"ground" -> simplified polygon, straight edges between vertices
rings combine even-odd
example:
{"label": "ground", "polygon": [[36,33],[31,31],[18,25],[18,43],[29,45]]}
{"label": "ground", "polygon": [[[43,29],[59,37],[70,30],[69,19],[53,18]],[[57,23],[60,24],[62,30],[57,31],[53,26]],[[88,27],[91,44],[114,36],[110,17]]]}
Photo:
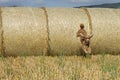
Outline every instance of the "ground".
{"label": "ground", "polygon": [[49,56],[33,56],[15,57],[9,57],[3,58],[5,57],[0,57],[0,79],[3,80],[120,80],[120,55],[112,55],[108,54],[106,55],[93,55],[90,57],[85,58],[81,56],[53,56],[55,57]]}

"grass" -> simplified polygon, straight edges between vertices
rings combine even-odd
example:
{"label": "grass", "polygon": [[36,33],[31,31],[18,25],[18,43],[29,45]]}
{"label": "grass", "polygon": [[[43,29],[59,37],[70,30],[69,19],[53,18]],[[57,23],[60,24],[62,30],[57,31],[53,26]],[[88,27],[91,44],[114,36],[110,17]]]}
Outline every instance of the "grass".
{"label": "grass", "polygon": [[5,57],[0,57],[0,80],[120,80],[120,57],[119,55],[115,56],[116,55],[112,55],[106,54],[108,55],[103,54],[101,55],[94,55],[89,58],[85,58],[80,56],[53,56],[55,57],[47,56],[35,56],[17,57],[11,57],[3,58]]}
{"label": "grass", "polygon": [[[101,66],[103,78],[103,80],[106,80],[107,78],[112,80],[116,80],[117,78],[117,73],[118,75],[120,72],[118,74],[117,71],[118,67],[119,69],[119,59],[118,58],[114,58],[108,61],[104,59],[106,59],[105,55],[106,56],[104,53],[103,53],[101,57],[101,61],[100,59],[101,63]],[[103,74],[108,74],[109,77],[107,77]]]}

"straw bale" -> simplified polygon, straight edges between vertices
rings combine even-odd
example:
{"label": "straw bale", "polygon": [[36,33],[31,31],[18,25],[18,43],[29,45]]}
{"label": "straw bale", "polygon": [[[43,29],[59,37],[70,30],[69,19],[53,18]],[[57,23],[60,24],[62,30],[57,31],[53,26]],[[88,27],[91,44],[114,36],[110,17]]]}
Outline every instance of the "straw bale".
{"label": "straw bale", "polygon": [[1,51],[3,50],[8,55],[40,55],[44,53],[46,55],[62,55],[60,54],[68,55],[72,55],[79,54],[81,45],[80,43],[80,39],[76,37],[76,32],[79,30],[80,26],[79,28],[80,23],[83,23],[88,33],[92,33],[95,35],[94,36],[91,41],[91,45],[93,53],[107,52],[108,53],[120,53],[120,36],[119,38],[120,32],[120,9],[97,8],[82,8],[78,9],[74,8],[39,8],[21,7],[23,8],[17,7],[12,8],[14,7],[9,8],[7,7],[3,7],[2,9],[1,7],[0,26],[0,49],[2,44],[3,48]]}
{"label": "straw bale", "polygon": [[79,37],[78,39],[76,36],[76,32],[80,29],[79,25],[81,24],[79,23],[84,23],[87,29],[88,24],[89,20],[88,22],[88,18],[83,9],[65,8],[47,8],[48,17],[49,23],[49,29],[50,33],[49,31],[50,41],[50,48],[51,50],[50,54],[53,55],[62,55],[60,54],[68,55],[79,54],[80,51],[79,50],[81,44],[80,43]]}
{"label": "straw bale", "polygon": [[95,9],[90,8],[92,9],[89,8],[88,10],[92,18],[93,31],[94,37],[92,41],[92,45],[94,53],[100,53],[100,51],[103,52],[115,54],[120,53],[120,36],[119,38],[120,32],[120,9],[115,9],[101,8],[103,9],[99,8],[93,8]]}
{"label": "straw bale", "polygon": [[43,10],[35,8],[23,8],[25,7],[21,8],[17,7],[18,8],[13,8],[3,7],[5,8],[1,8],[2,14],[2,18],[3,22],[2,24],[4,31],[4,39],[5,53],[8,55],[15,55],[13,56],[18,55],[39,55],[43,53],[44,53],[44,51],[46,47],[45,39],[46,31],[45,25],[46,27],[46,22],[44,12]]}

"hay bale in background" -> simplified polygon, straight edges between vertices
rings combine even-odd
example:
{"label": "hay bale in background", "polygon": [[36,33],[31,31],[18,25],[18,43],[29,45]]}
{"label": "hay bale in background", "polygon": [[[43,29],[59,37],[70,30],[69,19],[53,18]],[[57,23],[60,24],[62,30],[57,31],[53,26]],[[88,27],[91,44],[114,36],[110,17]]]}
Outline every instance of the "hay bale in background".
{"label": "hay bale in background", "polygon": [[92,31],[94,35],[91,45],[94,53],[98,53],[104,51],[110,53],[120,53],[120,36],[119,38],[120,32],[120,9],[111,9],[89,8],[87,9],[90,15],[91,19],[91,21],[88,20],[90,20],[88,14],[86,14],[86,11],[82,8],[78,9],[74,8],[39,8],[41,9],[35,8],[27,8],[21,7],[23,8],[16,7],[12,8],[4,7],[5,8],[1,8],[2,13],[1,14],[1,20],[2,24],[0,27],[2,26],[3,30],[4,46],[5,50],[4,50],[7,55],[40,55],[44,53],[46,55],[48,54],[47,52],[49,51],[49,55],[62,55],[60,54],[68,55],[72,55],[79,54],[80,46],[81,46],[79,38],[76,37],[76,33],[79,29],[79,27],[80,23],[81,23],[85,24],[85,28],[87,32],[91,31],[88,28],[90,24],[90,22],[92,22]]}

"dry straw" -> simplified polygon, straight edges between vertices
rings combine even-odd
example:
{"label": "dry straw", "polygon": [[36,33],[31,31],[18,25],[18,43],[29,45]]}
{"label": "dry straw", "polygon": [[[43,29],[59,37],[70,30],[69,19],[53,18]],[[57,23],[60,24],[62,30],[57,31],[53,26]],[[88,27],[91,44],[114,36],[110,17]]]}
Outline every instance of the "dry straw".
{"label": "dry straw", "polygon": [[82,9],[66,8],[47,8],[46,11],[47,9],[49,24],[49,29],[50,33],[49,31],[50,43],[51,50],[50,53],[52,55],[62,55],[60,54],[68,55],[72,55],[79,54],[80,51],[79,50],[81,44],[80,43],[79,37],[78,39],[76,36],[76,32],[80,29],[79,25],[81,24],[79,23],[84,23],[87,29],[88,22],[88,18],[84,10]]}
{"label": "dry straw", "polygon": [[91,16],[92,20],[93,32],[94,36],[92,42],[93,51],[96,53],[104,52],[114,54],[119,54],[120,52],[120,36],[119,38],[120,32],[120,15],[117,14],[120,13],[120,9],[116,9],[104,8],[100,9],[102,8],[89,8],[88,10]]}
{"label": "dry straw", "polygon": [[79,38],[76,37],[76,33],[80,28],[79,26],[81,22],[85,25],[85,29],[86,29],[88,33],[92,33],[95,35],[92,39],[91,46],[94,54],[104,52],[116,54],[116,53],[120,53],[120,36],[119,38],[120,32],[120,9],[94,8],[79,8],[81,9],[75,8],[32,8],[26,7],[28,8],[22,7],[23,8],[18,7],[14,8],[15,7],[8,8],[10,7],[2,7],[0,11],[0,39],[1,52],[2,54],[4,50],[7,55],[43,55],[41,54],[48,55],[60,55],[62,54],[67,55],[71,55],[80,54],[80,46],[81,46]]}
{"label": "dry straw", "polygon": [[3,33],[4,33],[2,25],[2,18],[1,13],[2,15],[1,7],[0,10],[0,55],[1,55],[5,56],[5,52],[4,41]]}
{"label": "dry straw", "polygon": [[46,26],[45,28],[46,24],[46,21],[44,13],[44,11],[40,9],[36,8],[23,8],[25,7],[21,8],[17,7],[18,8],[13,8],[3,7],[5,8],[1,8],[2,14],[1,13],[2,17],[2,27],[4,31],[4,45],[6,49],[5,50],[7,55],[15,55],[13,56],[20,55],[38,55],[43,54],[46,47],[45,38],[46,40]]}

